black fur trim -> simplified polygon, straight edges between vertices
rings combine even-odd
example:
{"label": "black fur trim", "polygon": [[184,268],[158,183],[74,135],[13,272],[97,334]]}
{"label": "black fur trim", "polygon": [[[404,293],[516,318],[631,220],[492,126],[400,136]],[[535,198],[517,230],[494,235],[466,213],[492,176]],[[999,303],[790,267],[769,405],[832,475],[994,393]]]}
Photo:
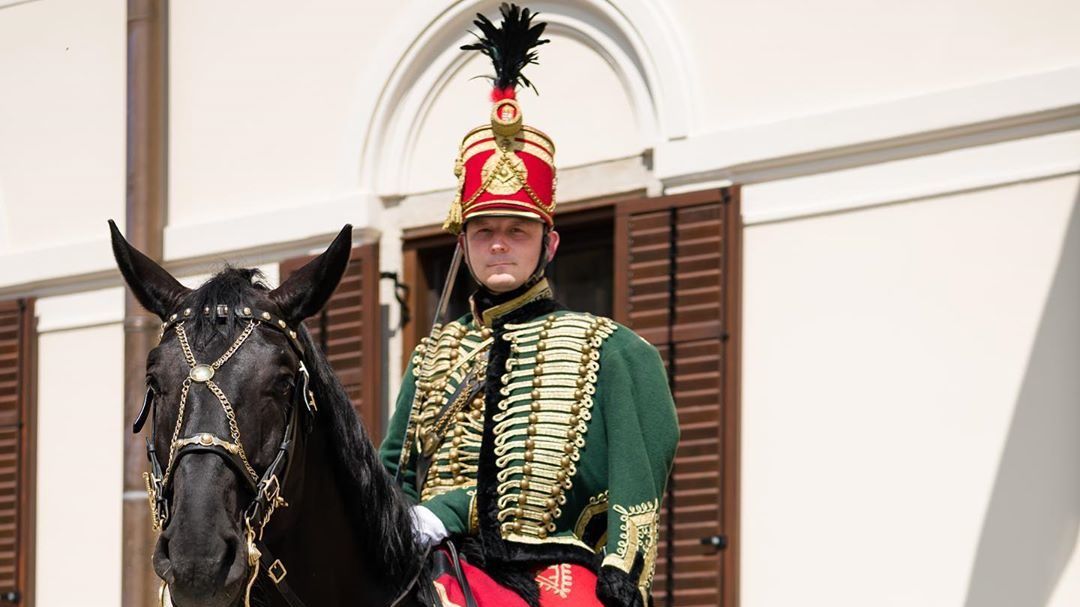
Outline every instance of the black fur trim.
{"label": "black fur trim", "polygon": [[[496,482],[497,468],[494,450],[494,421],[500,399],[501,376],[505,373],[505,365],[510,353],[510,343],[503,339],[507,323],[520,323],[563,309],[554,299],[541,299],[526,304],[496,319],[493,324],[494,341],[490,351],[486,379],[485,401],[486,417],[478,469],[477,504],[480,546],[479,555],[484,571],[499,583],[515,591],[533,607],[539,606],[539,589],[531,570],[533,566],[547,562],[570,562],[584,564],[595,570],[595,556],[584,550],[562,545],[538,546],[517,544],[503,540],[499,529]],[[467,553],[476,553],[476,548],[472,546]]]}
{"label": "black fur trim", "polygon": [[597,587],[597,595],[606,607],[644,607],[638,584],[644,565],[643,556],[639,553],[635,558],[629,574],[616,567],[610,566],[603,566],[598,574]]}

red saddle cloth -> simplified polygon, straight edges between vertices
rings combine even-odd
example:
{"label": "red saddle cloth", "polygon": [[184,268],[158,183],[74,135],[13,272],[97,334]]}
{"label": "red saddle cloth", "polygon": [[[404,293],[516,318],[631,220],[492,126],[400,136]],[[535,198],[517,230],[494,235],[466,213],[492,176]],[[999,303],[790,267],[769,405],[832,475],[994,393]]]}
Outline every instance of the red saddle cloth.
{"label": "red saddle cloth", "polygon": [[[537,567],[534,571],[539,586],[541,607],[603,607],[596,595],[597,576],[587,568],[578,565],[565,563]],[[478,607],[528,607],[526,602],[512,590],[500,585],[480,569],[461,559],[461,567],[472,591]],[[464,595],[456,577],[449,572],[438,577],[434,583],[444,607],[465,607]]]}

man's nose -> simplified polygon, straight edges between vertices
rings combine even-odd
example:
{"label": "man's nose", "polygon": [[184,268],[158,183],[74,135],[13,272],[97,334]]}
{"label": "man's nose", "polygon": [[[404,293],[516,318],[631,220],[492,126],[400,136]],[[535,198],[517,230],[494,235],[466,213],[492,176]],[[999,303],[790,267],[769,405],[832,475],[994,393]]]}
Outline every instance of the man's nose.
{"label": "man's nose", "polygon": [[501,237],[497,237],[492,240],[491,246],[491,250],[494,252],[505,252],[507,249],[505,242]]}

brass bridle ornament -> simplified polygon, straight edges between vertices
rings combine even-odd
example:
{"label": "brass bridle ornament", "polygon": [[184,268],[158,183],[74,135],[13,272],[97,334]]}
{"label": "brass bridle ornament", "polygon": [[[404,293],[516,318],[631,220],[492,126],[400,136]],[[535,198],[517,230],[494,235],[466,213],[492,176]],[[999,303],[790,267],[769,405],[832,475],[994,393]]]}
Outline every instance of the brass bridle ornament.
{"label": "brass bridle ornament", "polygon": [[[166,468],[162,469],[155,447],[156,424],[152,424],[152,437],[146,439],[150,470],[143,474],[149,499],[153,529],[160,532],[169,523],[171,490],[174,471],[179,460],[188,455],[209,453],[222,457],[247,484],[255,496],[244,513],[245,540],[250,574],[245,591],[244,605],[249,607],[251,591],[261,569],[265,568],[268,576],[288,603],[294,607],[303,607],[302,603],[285,582],[287,570],[280,560],[274,558],[263,542],[263,533],[276,509],[288,505],[281,492],[291,466],[299,422],[299,400],[303,402],[309,432],[318,409],[309,386],[310,376],[303,362],[304,350],[295,331],[283,320],[268,312],[246,307],[229,310],[228,306],[218,305],[212,314],[221,320],[233,314],[248,323],[225,353],[211,364],[199,363],[192,352],[183,323],[193,317],[191,308],[173,315],[162,325],[161,338],[171,329],[175,331],[189,371],[181,386],[177,421],[171,438]],[[260,325],[283,333],[301,360],[298,366],[296,387],[282,441],[272,462],[260,477],[251,464],[243,447],[235,412],[228,398],[213,379]],[[180,438],[190,389],[199,384],[204,385],[217,399],[227,418],[230,436],[226,439],[209,432],[199,432]],[[133,426],[133,433],[139,433],[151,412],[156,416],[156,400],[153,386],[148,386],[142,408]],[[161,604],[165,605],[166,585],[163,581],[160,596]],[[203,314],[210,317],[211,309],[205,308]]]}

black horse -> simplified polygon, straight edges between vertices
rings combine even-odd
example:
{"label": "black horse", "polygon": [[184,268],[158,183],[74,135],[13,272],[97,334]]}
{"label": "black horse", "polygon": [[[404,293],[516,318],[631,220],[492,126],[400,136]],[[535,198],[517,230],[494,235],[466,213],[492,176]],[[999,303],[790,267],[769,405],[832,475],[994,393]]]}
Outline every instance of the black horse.
{"label": "black horse", "polygon": [[[232,607],[244,603],[252,577],[247,532],[254,501],[265,491],[254,525],[270,510],[262,544],[287,568],[258,575],[250,600],[253,605],[288,605],[269,578],[287,571],[284,582],[307,607],[421,604],[423,553],[412,537],[408,502],[384,468],[344,389],[301,322],[324,307],[342,276],[350,254],[351,227],[346,225],[327,250],[272,290],[263,284],[257,270],[226,268],[196,290],[185,288],[163,268],[130,245],[110,221],[114,254],[122,275],[139,302],[165,322],[161,342],[147,357],[148,408],[154,438],[149,445],[161,465],[156,482],[162,527],[153,556],[154,571],[166,582],[175,606]],[[281,500],[272,485],[248,478],[277,471]]]}

